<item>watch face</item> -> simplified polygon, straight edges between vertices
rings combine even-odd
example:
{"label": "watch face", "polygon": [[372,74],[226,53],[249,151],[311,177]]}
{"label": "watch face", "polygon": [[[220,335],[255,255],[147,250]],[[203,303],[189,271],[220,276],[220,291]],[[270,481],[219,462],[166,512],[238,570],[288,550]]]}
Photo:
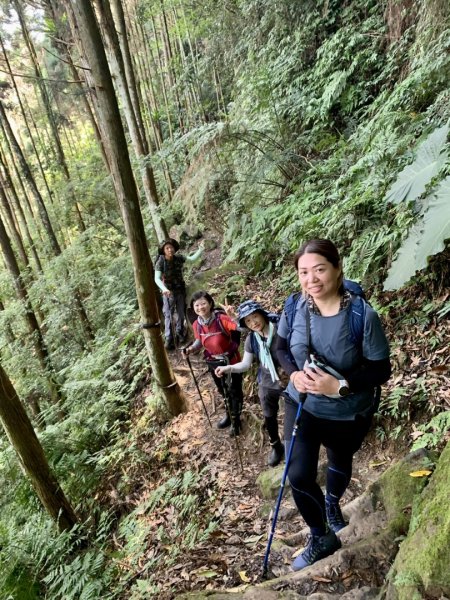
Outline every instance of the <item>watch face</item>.
{"label": "watch face", "polygon": [[339,388],[339,395],[343,397],[344,397],[350,394],[350,391],[348,387],[344,385]]}

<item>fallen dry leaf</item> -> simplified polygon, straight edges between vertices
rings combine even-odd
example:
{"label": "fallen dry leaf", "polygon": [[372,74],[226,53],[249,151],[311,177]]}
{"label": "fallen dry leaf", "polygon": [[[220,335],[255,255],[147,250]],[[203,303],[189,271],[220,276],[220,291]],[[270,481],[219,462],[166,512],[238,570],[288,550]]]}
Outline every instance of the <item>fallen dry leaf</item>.
{"label": "fallen dry leaf", "polygon": [[432,471],[430,470],[420,470],[412,472],[409,475],[412,477],[424,477],[432,474]]}

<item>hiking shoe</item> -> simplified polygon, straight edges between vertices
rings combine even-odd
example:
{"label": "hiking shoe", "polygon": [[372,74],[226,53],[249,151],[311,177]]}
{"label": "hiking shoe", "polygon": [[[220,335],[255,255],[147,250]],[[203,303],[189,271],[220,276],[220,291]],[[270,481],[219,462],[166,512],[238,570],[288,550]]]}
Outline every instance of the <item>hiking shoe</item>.
{"label": "hiking shoe", "polygon": [[348,525],[343,516],[339,504],[337,503],[331,503],[326,500],[325,503],[327,522],[331,530],[336,533]]}
{"label": "hiking shoe", "polygon": [[239,417],[234,417],[231,426],[230,433],[230,437],[234,437],[239,436],[240,433],[242,428],[242,425]]}
{"label": "hiking shoe", "polygon": [[342,546],[334,531],[328,530],[326,534],[321,536],[310,535],[307,546],[303,552],[293,561],[292,568],[294,571],[298,571],[309,566],[322,559],[332,554]]}
{"label": "hiking shoe", "polygon": [[187,332],[185,331],[186,332],[181,332],[176,334],[177,341],[179,345],[183,345],[186,340],[187,336]]}
{"label": "hiking shoe", "polygon": [[165,339],[165,344],[164,344],[166,349],[169,350],[174,350],[175,348],[175,347],[174,343],[172,339],[167,339],[166,341]]}
{"label": "hiking shoe", "polygon": [[274,467],[278,465],[283,459],[285,453],[284,446],[280,440],[275,441],[277,442],[271,443],[272,449],[270,454],[268,458],[268,464],[270,467]]}
{"label": "hiking shoe", "polygon": [[230,427],[231,423],[230,415],[226,414],[222,417],[222,419],[217,422],[216,427],[218,429],[224,429]]}

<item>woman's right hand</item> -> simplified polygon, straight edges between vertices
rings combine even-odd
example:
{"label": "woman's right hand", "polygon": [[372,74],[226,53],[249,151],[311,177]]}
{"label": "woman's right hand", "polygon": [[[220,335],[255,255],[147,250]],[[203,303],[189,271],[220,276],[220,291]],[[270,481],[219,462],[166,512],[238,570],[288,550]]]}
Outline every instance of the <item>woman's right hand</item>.
{"label": "woman's right hand", "polygon": [[225,366],[220,366],[216,368],[214,372],[216,376],[220,378],[221,377],[226,373],[227,369],[227,367]]}
{"label": "woman's right hand", "polygon": [[302,371],[294,371],[290,376],[290,380],[293,385],[298,392],[303,393],[307,393],[306,382],[307,384],[307,375]]}

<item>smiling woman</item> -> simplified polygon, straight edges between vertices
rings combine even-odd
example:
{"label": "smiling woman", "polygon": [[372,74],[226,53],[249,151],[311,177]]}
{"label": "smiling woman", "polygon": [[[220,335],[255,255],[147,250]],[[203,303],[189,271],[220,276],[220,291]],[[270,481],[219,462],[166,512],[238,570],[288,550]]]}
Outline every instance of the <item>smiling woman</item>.
{"label": "smiling woman", "polygon": [[239,352],[240,335],[237,329],[237,324],[222,311],[216,310],[214,300],[207,291],[199,291],[192,296],[191,307],[197,315],[197,319],[193,324],[195,342],[183,350],[184,355],[198,353],[203,346],[205,360],[218,390],[224,399],[226,412],[224,416],[217,424],[217,429],[225,429],[231,426],[230,433],[232,437],[239,435],[241,428],[240,416],[242,411],[243,402],[242,379],[242,373],[233,373],[225,380],[217,376],[215,372],[218,366],[233,365],[241,360]]}
{"label": "smiling woman", "polygon": [[[343,269],[338,250],[331,241],[319,239],[306,242],[295,254],[294,263],[302,290],[302,294],[296,305],[293,322],[289,325],[285,310],[279,324],[277,350],[278,360],[291,379],[286,391],[285,416],[285,440],[290,441],[299,403],[303,403],[296,442],[293,448],[288,474],[294,499],[311,532],[307,548],[294,560],[293,569],[300,570],[335,552],[341,545],[336,533],[346,526],[339,504],[351,478],[353,456],[360,447],[370,427],[379,395],[379,386],[388,380],[390,373],[389,347],[377,314],[367,303],[364,307],[364,319],[361,339],[355,341],[351,334],[350,319],[357,302],[364,302],[344,287]],[[322,444],[326,448],[328,463],[325,497],[316,480],[319,451]]]}
{"label": "smiling woman", "polygon": [[343,274],[341,265],[338,256],[333,256],[330,252],[328,258],[324,257],[319,251],[323,251],[320,244],[315,244],[316,252],[301,254],[296,259],[296,263],[299,280],[302,287],[303,292],[310,295],[321,309],[322,314],[329,312],[334,315],[336,304],[340,304],[340,298],[339,289],[343,280]]}
{"label": "smiling woman", "polygon": [[279,399],[283,388],[278,370],[279,366],[276,356],[275,347],[277,315],[270,314],[257,302],[253,300],[247,300],[238,307],[238,322],[240,327],[250,329],[250,335],[245,339],[244,356],[241,362],[230,365],[217,367],[215,373],[219,378],[228,373],[242,373],[249,370],[255,357],[259,364],[257,382],[258,380],[258,393],[264,418],[264,423],[270,438],[271,452],[268,458],[269,467],[279,465],[284,456],[284,447],[279,437],[277,416],[279,408]]}

